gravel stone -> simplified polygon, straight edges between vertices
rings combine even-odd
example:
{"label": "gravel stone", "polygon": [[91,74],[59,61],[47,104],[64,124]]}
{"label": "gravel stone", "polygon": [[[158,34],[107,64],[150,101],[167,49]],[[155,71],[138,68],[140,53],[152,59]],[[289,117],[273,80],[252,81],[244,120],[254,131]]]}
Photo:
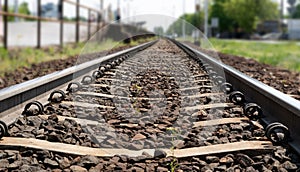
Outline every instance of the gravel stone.
{"label": "gravel stone", "polygon": [[0,168],[7,168],[9,165],[9,161],[6,159],[1,159],[0,162]]}
{"label": "gravel stone", "polygon": [[165,154],[167,153],[159,149],[156,149],[154,153],[154,157],[157,158],[165,158],[167,154]]}
{"label": "gravel stone", "polygon": [[48,158],[47,157],[44,161],[44,163],[52,167],[56,167],[60,165],[55,161]]}
{"label": "gravel stone", "polygon": [[206,160],[211,163],[219,162],[219,158],[216,156],[206,156]]}
{"label": "gravel stone", "polygon": [[289,161],[285,161],[282,165],[282,167],[286,169],[287,170],[296,170],[297,168],[297,166]]}
{"label": "gravel stone", "polygon": [[70,168],[72,172],[87,172],[89,171],[85,168],[77,165],[72,165]]}

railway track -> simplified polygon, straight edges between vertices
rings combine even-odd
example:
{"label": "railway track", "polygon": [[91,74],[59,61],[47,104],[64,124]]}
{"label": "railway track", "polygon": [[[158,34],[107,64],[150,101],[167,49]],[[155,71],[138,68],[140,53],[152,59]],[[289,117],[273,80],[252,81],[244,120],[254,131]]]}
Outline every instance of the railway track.
{"label": "railway track", "polygon": [[290,171],[299,171],[299,119],[299,102],[246,76],[202,53],[176,41],[161,39],[101,58],[0,91],[0,135],[0,171],[127,171]]}

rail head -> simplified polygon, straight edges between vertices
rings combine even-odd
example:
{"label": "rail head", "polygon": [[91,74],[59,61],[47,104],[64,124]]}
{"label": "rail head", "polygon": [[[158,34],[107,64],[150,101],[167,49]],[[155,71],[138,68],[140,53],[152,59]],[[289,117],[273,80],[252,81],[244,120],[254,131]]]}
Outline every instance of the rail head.
{"label": "rail head", "polygon": [[288,143],[300,154],[300,116],[300,101],[297,100],[267,85],[242,73],[241,72],[202,52],[193,48],[186,44],[177,42],[177,46],[178,45],[191,52],[189,53],[200,57],[213,66],[219,71],[224,71],[225,76],[227,82],[231,83],[235,89],[244,92],[245,95],[248,101],[254,102],[260,105],[263,110],[264,114],[264,118],[261,120],[267,124],[274,122],[280,122],[287,126],[291,133],[292,141]]}
{"label": "rail head", "polygon": [[7,110],[39,95],[55,88],[80,76],[81,76],[99,67],[99,64],[117,57],[124,55],[128,53],[135,52],[150,46],[157,41],[151,41],[134,47],[112,54],[102,57],[100,57],[94,60],[77,65],[63,70],[59,71],[31,80],[15,85],[5,88],[0,90],[0,113],[1,113]]}

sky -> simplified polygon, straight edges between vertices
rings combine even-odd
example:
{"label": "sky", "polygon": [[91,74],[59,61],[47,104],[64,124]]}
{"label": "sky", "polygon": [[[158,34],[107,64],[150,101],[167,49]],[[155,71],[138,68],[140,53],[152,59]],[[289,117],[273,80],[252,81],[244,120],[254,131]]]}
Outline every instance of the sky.
{"label": "sky", "polygon": [[[121,13],[123,17],[131,16],[135,15],[150,14],[159,14],[171,16],[176,18],[180,16],[183,12],[183,0],[120,0],[120,5]],[[81,3],[85,5],[99,9],[100,7],[100,0],[81,0]],[[195,6],[195,0],[185,0],[185,12],[189,13],[194,12]],[[68,5],[68,3],[65,3],[65,16],[75,16],[75,7],[72,5]],[[117,9],[118,0],[104,0],[104,9],[111,5],[112,9]],[[19,4],[25,1],[29,3],[29,7],[31,11],[35,11],[36,7],[36,0],[18,0]],[[52,2],[57,3],[59,0],[42,0],[42,4],[47,4],[45,3]],[[10,5],[13,5],[15,0],[9,0]],[[86,10],[81,10],[82,14],[86,13]],[[71,0],[75,2],[77,0]],[[128,8],[130,9],[128,12]]]}
{"label": "sky", "polygon": [[[202,0],[120,0],[120,7],[122,16],[125,17],[144,14],[160,14],[170,16],[177,18],[185,11],[187,13],[191,13],[195,11],[195,2],[204,1]],[[100,7],[100,0],[81,0],[82,4],[93,7],[99,9]],[[75,16],[75,8],[73,5],[69,5],[65,2],[65,16]],[[111,5],[112,9],[117,9],[118,0],[104,0],[104,9]],[[20,3],[25,1],[29,3],[30,10],[35,12],[36,6],[36,0],[18,0]],[[58,0],[42,0],[42,4],[50,2],[58,3]],[[82,15],[87,15],[86,10],[81,10]],[[9,2],[12,6],[15,0],[9,0]],[[280,0],[272,0],[275,2],[280,2]],[[285,6],[287,6],[286,0],[285,0]],[[77,0],[71,0],[75,2]],[[184,2],[184,7],[183,5]]]}
{"label": "sky", "polygon": [[[154,18],[152,17],[148,23],[152,23],[151,22],[162,25],[165,27],[171,22],[175,21],[178,17],[184,13],[191,13],[195,11],[195,3],[202,2],[203,4],[203,0],[103,0],[104,4],[104,8],[107,9],[110,5],[112,10],[116,10],[119,2],[120,4],[121,16],[123,19],[129,17],[135,21],[142,20],[145,18],[141,17],[132,17],[135,16],[150,14],[157,14]],[[64,2],[64,15],[68,17],[75,17],[75,6]],[[88,6],[98,9],[100,8],[100,0],[80,0],[81,3]],[[28,2],[29,4],[30,11],[35,12],[37,7],[36,8],[37,0],[16,0],[20,3],[24,2]],[[49,2],[57,3],[59,0],[42,0],[42,4],[45,4]],[[88,13],[87,10],[81,9],[80,11],[81,15],[87,17]],[[13,5],[15,0],[9,0],[10,5]],[[285,4],[285,9],[287,6],[287,0],[284,0]],[[280,0],[274,0],[272,1],[280,3]],[[168,17],[162,17],[163,16],[170,16]],[[77,0],[71,0],[75,2]],[[161,15],[161,17],[158,16],[158,14]],[[203,7],[203,5],[200,6]],[[159,22],[156,21],[159,20]]]}

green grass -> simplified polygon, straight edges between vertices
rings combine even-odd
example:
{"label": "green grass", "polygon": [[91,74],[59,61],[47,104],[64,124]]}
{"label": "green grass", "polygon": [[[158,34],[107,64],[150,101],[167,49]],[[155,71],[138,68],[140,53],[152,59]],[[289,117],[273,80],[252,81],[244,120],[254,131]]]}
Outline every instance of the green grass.
{"label": "green grass", "polygon": [[277,44],[272,44],[264,43],[257,41],[242,41],[230,40],[210,39],[210,41],[216,50],[223,53],[236,55],[243,56],[247,58],[252,58],[262,63],[268,64],[279,67],[287,69],[294,71],[300,72],[300,45],[297,45],[297,42],[292,41],[279,43]]}
{"label": "green grass", "polygon": [[6,50],[7,49],[1,48],[0,49],[0,76],[1,76],[6,72],[11,72],[21,67],[29,67],[33,64],[56,59],[64,59],[68,57],[73,56],[80,53],[83,46],[83,44],[79,43],[81,44],[66,45],[61,49],[58,47],[50,47],[39,49],[32,48],[28,47],[24,48],[14,48]]}
{"label": "green grass", "polygon": [[[87,53],[100,52],[98,51],[108,50],[125,45],[124,43],[120,43],[109,39],[100,43],[90,43],[86,44],[82,43],[76,44],[66,44],[62,49],[56,46],[52,46],[40,49],[30,47],[22,48],[12,48],[8,50],[4,49],[5,48],[0,47],[0,76],[3,76],[5,72],[12,72],[21,67],[29,67],[33,64],[35,64],[47,61],[58,59],[65,59],[69,57],[78,55],[82,53],[86,54]],[[135,41],[133,41],[129,44],[133,46],[139,43]]]}

